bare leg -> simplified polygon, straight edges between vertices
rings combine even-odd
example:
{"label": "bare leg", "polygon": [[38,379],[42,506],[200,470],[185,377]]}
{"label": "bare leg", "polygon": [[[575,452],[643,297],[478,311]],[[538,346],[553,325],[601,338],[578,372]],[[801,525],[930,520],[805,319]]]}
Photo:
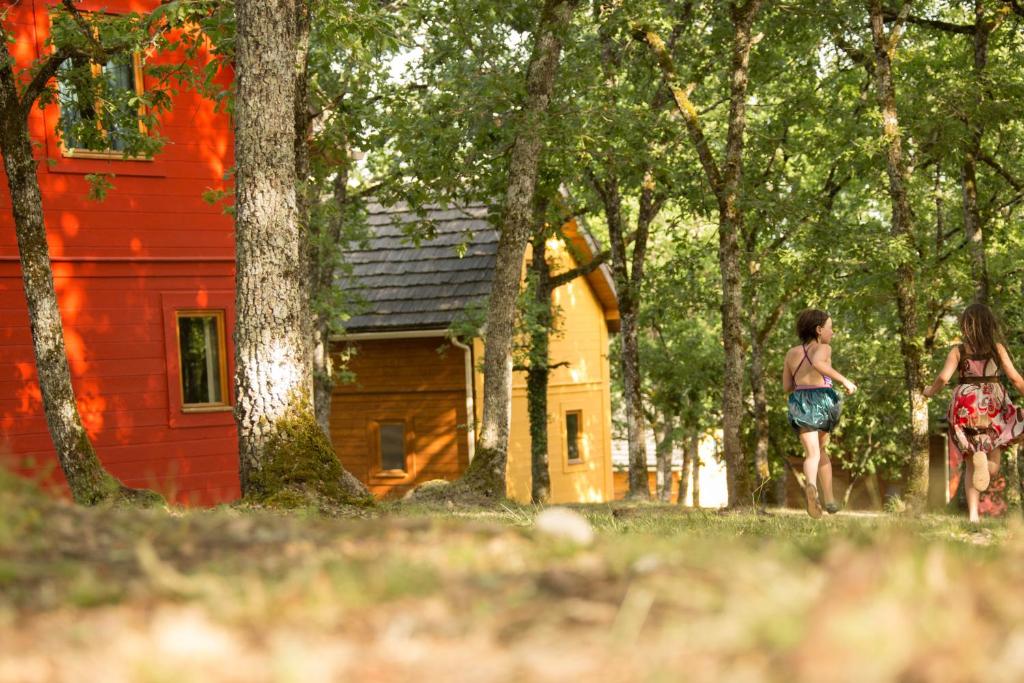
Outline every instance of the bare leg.
{"label": "bare leg", "polygon": [[988,463],[990,475],[993,478],[999,474],[1001,462],[1002,449],[998,448],[994,448],[988,455]]}
{"label": "bare leg", "polygon": [[820,457],[818,471],[818,477],[822,491],[823,499],[826,504],[834,504],[835,502],[833,491],[832,472],[831,462],[826,450],[829,440],[830,435],[826,432],[819,432],[819,439]]}
{"label": "bare leg", "polygon": [[803,466],[803,472],[806,480],[805,491],[808,515],[816,519],[821,517],[823,513],[818,499],[816,483],[820,457],[818,431],[808,431],[800,433],[800,439],[805,451],[805,456]]}
{"label": "bare leg", "polygon": [[980,521],[979,514],[979,507],[980,493],[973,484],[974,466],[971,458],[966,458],[966,465],[964,486],[967,503],[970,522],[977,523]]}

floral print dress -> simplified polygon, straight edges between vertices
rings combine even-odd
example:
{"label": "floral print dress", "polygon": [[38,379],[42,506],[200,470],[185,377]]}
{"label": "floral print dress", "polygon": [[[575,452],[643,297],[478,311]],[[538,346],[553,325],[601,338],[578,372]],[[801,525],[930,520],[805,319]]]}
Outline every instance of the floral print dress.
{"label": "floral print dress", "polygon": [[954,391],[948,414],[951,457],[952,462],[954,449],[958,451],[959,459],[977,451],[988,453],[995,449],[1000,449],[1024,439],[1024,411],[1011,403],[999,377],[1000,366],[994,357],[967,354],[962,344],[959,348],[960,361],[959,372],[959,382]]}

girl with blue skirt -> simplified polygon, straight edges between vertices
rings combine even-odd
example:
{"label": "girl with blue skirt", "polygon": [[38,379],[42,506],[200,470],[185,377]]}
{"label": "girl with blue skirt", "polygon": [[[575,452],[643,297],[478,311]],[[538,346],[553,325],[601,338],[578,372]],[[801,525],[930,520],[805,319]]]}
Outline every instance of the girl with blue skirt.
{"label": "girl with blue skirt", "polygon": [[801,344],[790,349],[784,358],[783,387],[788,394],[788,421],[798,434],[805,451],[803,470],[806,480],[805,492],[808,514],[813,518],[820,518],[823,513],[818,497],[817,483],[820,479],[826,509],[831,514],[839,511],[833,496],[831,463],[825,450],[831,431],[837,426],[841,409],[841,397],[833,388],[833,380],[843,385],[850,395],[857,390],[857,386],[832,367],[831,341],[834,334],[832,319],[825,311],[810,309],[801,312],[797,317],[796,328]]}

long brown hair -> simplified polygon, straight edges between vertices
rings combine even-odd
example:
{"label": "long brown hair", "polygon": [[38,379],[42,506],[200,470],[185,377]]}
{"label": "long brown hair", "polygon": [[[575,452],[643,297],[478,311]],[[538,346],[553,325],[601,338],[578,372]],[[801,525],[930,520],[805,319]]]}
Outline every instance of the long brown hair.
{"label": "long brown hair", "polygon": [[963,312],[960,319],[960,327],[964,344],[969,347],[974,355],[987,356],[996,356],[996,344],[1003,341],[999,323],[991,309],[986,305],[979,303],[972,303]]}

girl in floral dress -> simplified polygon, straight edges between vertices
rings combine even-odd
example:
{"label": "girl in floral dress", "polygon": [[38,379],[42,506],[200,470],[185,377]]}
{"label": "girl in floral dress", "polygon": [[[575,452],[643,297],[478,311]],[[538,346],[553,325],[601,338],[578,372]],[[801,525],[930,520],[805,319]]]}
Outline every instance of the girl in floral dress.
{"label": "girl in floral dress", "polygon": [[948,412],[949,444],[953,458],[966,456],[966,495],[970,521],[978,522],[980,493],[988,488],[991,477],[999,472],[1001,451],[1024,438],[1024,412],[1011,402],[1000,380],[1000,369],[1019,392],[1024,393],[1024,380],[1015,368],[1003,344],[998,322],[990,309],[986,305],[975,303],[965,309],[960,320],[962,342],[949,352],[944,367],[931,386],[923,392],[928,399],[942,389],[956,370],[959,375]]}

